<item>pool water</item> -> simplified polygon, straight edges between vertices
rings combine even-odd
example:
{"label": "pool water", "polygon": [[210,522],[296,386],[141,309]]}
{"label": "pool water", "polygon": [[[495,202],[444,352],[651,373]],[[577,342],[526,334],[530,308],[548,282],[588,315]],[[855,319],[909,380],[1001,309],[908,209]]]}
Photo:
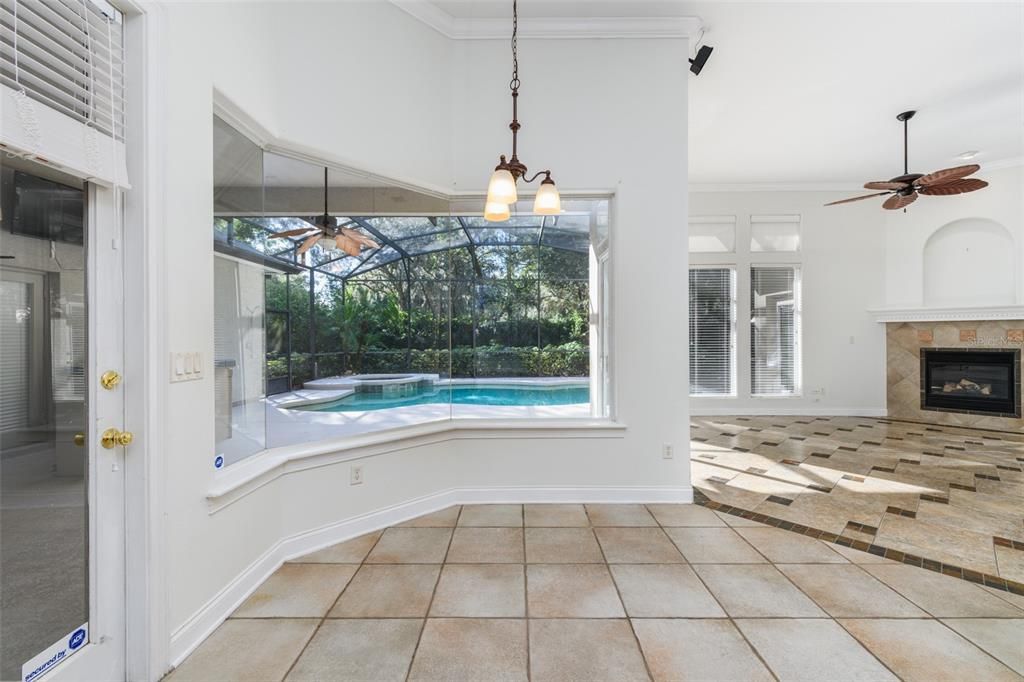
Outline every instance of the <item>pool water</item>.
{"label": "pool water", "polygon": [[523,386],[490,387],[486,386],[455,386],[451,387],[434,387],[418,390],[412,394],[399,397],[370,393],[357,393],[330,403],[299,408],[312,411],[333,412],[367,411],[426,404],[452,404],[495,406],[547,406],[589,403],[589,388],[585,386],[538,388]]}

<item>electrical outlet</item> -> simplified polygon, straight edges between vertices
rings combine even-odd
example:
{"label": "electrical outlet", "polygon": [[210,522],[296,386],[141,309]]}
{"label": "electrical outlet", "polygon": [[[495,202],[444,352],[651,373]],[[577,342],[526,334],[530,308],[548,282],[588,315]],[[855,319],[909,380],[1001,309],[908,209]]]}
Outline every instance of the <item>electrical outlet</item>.
{"label": "electrical outlet", "polygon": [[672,445],[666,442],[663,446],[662,455],[663,459],[674,459],[674,450]]}
{"label": "electrical outlet", "polygon": [[350,485],[360,485],[364,482],[363,471],[363,466],[352,466],[350,469]]}

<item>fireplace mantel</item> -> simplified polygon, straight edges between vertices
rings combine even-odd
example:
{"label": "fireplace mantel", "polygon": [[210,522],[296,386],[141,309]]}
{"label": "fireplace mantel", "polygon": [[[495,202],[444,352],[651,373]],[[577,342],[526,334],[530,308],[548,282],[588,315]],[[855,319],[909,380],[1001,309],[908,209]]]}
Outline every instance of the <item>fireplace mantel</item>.
{"label": "fireplace mantel", "polygon": [[1019,320],[1024,318],[1024,306],[1014,305],[1004,306],[937,307],[878,308],[867,311],[880,323],[970,321]]}

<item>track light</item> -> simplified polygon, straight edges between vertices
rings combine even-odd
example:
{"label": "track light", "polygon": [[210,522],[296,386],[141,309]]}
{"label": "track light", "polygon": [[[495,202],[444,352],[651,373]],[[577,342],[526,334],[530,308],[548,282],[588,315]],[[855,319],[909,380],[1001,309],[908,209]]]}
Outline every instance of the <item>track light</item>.
{"label": "track light", "polygon": [[699,75],[714,49],[712,47],[704,45],[700,47],[694,59],[689,59],[690,65],[690,71],[695,75]]}

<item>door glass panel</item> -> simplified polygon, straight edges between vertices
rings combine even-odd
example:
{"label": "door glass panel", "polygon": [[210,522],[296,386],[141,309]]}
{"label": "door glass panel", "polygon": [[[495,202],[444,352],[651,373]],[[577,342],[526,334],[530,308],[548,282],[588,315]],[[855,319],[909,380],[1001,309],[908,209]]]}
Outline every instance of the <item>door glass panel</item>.
{"label": "door glass panel", "polygon": [[0,226],[0,679],[22,679],[22,665],[58,642],[64,642],[88,620],[88,520],[87,376],[86,244],[84,187],[71,179],[29,167],[13,167],[6,161],[0,172],[2,219]]}

